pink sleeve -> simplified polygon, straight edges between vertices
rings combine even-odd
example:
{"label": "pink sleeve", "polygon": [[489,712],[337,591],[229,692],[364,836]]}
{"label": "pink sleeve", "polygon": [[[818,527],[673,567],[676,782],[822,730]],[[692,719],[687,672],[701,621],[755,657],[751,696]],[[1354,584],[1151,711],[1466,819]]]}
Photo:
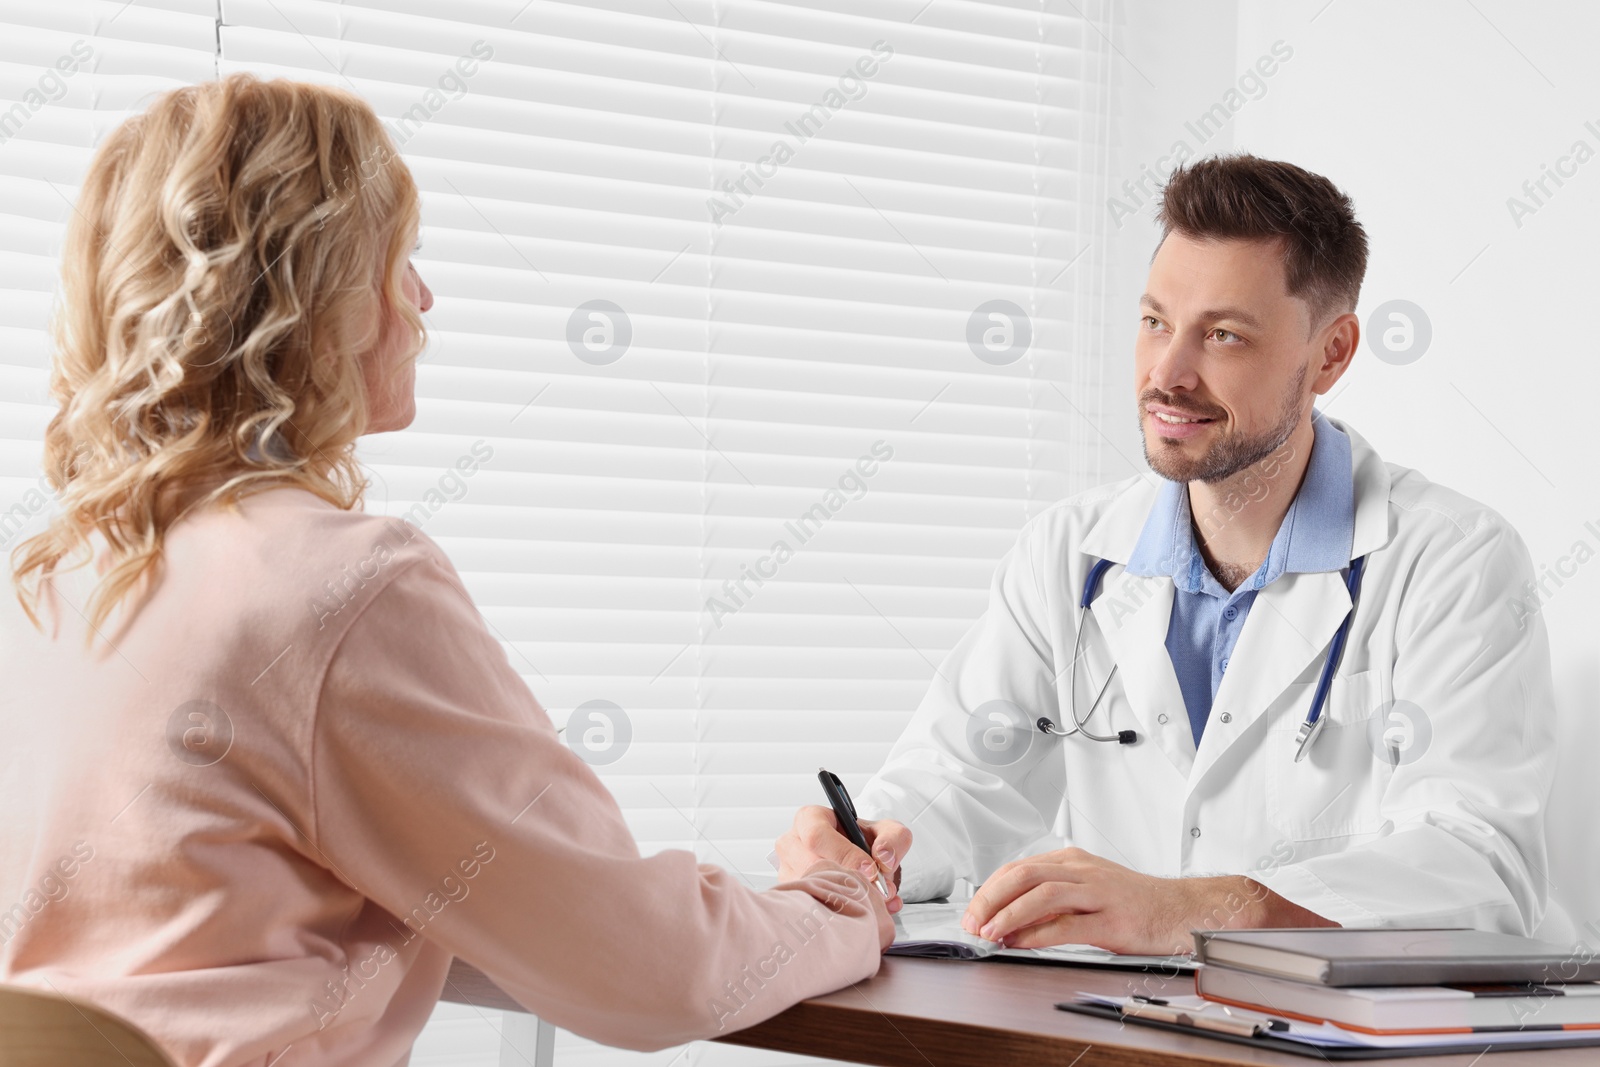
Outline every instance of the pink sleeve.
{"label": "pink sleeve", "polygon": [[755,893],[729,872],[677,850],[642,859],[614,799],[587,765],[567,748],[484,624],[448,562],[429,556],[401,570],[351,626],[329,664],[319,701],[312,762],[316,846],[334,872],[392,915],[395,940],[422,935],[480,968],[520,1004],[558,1026],[608,1044],[652,1050],[751,1026],[804,998],[869,977],[879,966],[879,930],[887,915],[864,899],[872,891],[854,871],[817,871],[782,888]]}

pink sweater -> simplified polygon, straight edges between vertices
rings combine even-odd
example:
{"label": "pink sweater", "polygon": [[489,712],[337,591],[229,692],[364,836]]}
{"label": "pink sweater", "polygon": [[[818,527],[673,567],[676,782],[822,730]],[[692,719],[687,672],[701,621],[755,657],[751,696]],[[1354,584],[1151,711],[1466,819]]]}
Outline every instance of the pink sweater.
{"label": "pink sweater", "polygon": [[529,1010],[574,1033],[627,1048],[655,1049],[748,1027],[802,999],[875,974],[883,912],[864,903],[865,881],[835,868],[761,894],[682,850],[642,858],[614,800],[589,767],[566,747],[477,611],[450,562],[429,538],[399,521],[342,511],[299,489],[273,489],[187,519],[170,532],[160,584],[125,626],[120,610],[90,653],[82,645],[90,567],[61,575],[54,641],[26,630],[6,633],[6,723],[28,757],[4,768],[34,816],[8,810],[1,853],[17,896],[0,900],[0,980],[83,996],[146,1029],[180,1065],[402,1065],[440,993],[453,955],[474,963]]}

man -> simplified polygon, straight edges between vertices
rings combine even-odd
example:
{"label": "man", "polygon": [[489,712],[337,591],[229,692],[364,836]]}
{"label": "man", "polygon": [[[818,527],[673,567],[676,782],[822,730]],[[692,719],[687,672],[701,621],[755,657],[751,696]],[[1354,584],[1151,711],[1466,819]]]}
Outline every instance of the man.
{"label": "man", "polygon": [[[1030,521],[998,568],[985,612],[949,655],[885,766],[856,800],[871,848],[906,901],[941,897],[958,877],[982,884],[964,914],[968,931],[1017,947],[1084,942],[1135,954],[1188,951],[1193,928],[1341,925],[1468,926],[1527,934],[1540,920],[1547,893],[1542,816],[1554,763],[1552,682],[1543,623],[1507,610],[1533,572],[1524,543],[1494,511],[1380,458],[1356,432],[1312,408],[1346,372],[1360,342],[1356,304],[1366,267],[1366,237],[1349,200],[1325,179],[1289,164],[1242,155],[1199,161],[1171,176],[1158,217],[1164,236],[1151,263],[1135,349],[1135,389],[1148,464],[1160,478],[1136,477],[1061,501]],[[804,808],[777,847],[785,871],[825,858],[870,869],[874,863],[845,842],[829,809]],[[1314,731],[1305,728],[1327,662],[1335,666]],[[1095,561],[1109,561],[1087,612],[1078,607]],[[1352,614],[1354,561],[1364,564]]]}

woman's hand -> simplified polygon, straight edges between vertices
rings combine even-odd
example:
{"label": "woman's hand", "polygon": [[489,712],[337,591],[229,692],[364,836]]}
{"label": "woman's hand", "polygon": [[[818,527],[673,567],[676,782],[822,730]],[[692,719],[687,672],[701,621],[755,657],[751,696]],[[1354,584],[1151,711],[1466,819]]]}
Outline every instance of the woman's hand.
{"label": "woman's hand", "polygon": [[911,831],[900,823],[890,820],[860,820],[859,824],[872,854],[863,853],[845,837],[832,810],[821,806],[807,806],[800,809],[790,829],[775,843],[781,880],[791,879],[822,861],[861,872],[868,881],[875,881],[881,870],[892,890],[886,904],[890,914],[904,906],[898,893],[901,877],[901,864],[911,845]]}

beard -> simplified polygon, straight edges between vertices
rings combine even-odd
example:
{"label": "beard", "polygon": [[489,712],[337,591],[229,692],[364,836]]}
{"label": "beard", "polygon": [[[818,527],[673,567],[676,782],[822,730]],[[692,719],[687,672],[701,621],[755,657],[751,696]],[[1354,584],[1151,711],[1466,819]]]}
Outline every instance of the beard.
{"label": "beard", "polygon": [[[1302,392],[1307,376],[1307,369],[1303,364],[1283,395],[1277,419],[1269,429],[1258,434],[1224,434],[1202,455],[1193,459],[1184,459],[1177,445],[1152,445],[1149,435],[1141,431],[1147,463],[1157,474],[1171,481],[1184,482],[1199,481],[1210,484],[1224,481],[1270,456],[1284,444],[1297,426],[1301,418]],[[1210,412],[1193,410],[1158,390],[1149,389],[1138,398],[1140,412],[1147,402],[1164,404],[1203,418],[1213,417]]]}

